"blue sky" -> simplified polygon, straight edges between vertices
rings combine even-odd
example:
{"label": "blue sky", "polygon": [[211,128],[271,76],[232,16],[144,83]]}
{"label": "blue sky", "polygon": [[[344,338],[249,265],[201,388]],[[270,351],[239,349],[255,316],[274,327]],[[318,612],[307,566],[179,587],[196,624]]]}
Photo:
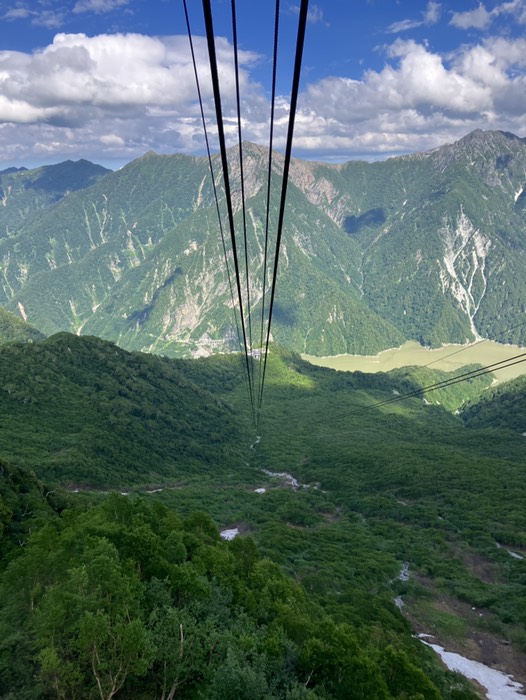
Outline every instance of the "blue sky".
{"label": "blue sky", "polygon": [[[526,138],[526,0],[423,2],[404,0],[319,0],[310,4],[294,149],[297,157],[338,162],[355,158],[377,159],[403,153],[426,150],[457,139],[475,128],[507,130]],[[161,153],[203,154],[204,145],[181,0],[0,0],[0,168],[86,158],[115,168],[151,150]],[[267,144],[274,13],[274,3],[269,0],[237,0],[241,71],[243,138]],[[285,142],[288,104],[298,12],[297,3],[281,0],[278,99],[275,147],[282,150]],[[235,136],[230,0],[212,0],[227,131],[232,143]],[[212,143],[215,132],[200,0],[187,0]]]}

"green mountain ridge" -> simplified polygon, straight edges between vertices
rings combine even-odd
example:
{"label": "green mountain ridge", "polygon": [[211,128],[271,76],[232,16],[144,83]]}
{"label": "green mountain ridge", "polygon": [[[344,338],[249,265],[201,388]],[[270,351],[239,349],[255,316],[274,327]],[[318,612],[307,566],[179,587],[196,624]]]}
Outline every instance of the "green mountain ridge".
{"label": "green mountain ridge", "polygon": [[478,400],[468,402],[463,408],[462,417],[466,425],[479,428],[507,428],[519,432],[526,437],[526,377],[516,379],[488,389]]}
{"label": "green mountain ridge", "polygon": [[12,342],[31,342],[44,339],[44,335],[21,319],[17,316],[8,312],[4,309],[0,307],[0,345]]}
{"label": "green mountain ridge", "polygon": [[[372,163],[355,162],[333,165],[292,160],[272,330],[273,340],[296,351],[316,355],[375,352],[414,339],[428,346],[487,337],[503,342],[526,343],[526,327],[521,322],[525,307],[525,201],[526,141],[505,132],[474,132],[457,142],[429,152]],[[102,336],[128,349],[156,352],[172,356],[197,356],[236,348],[231,297],[207,159],[179,155],[161,156],[150,153],[88,187],[71,193],[19,224],[15,233],[0,240],[1,305],[20,314],[48,335],[63,330]],[[247,142],[243,146],[246,204],[247,250],[250,272],[251,312],[255,328],[254,344],[259,343],[265,234],[267,151]],[[283,157],[274,153],[269,250],[273,250]],[[229,151],[236,228],[242,230],[238,149]],[[225,217],[223,187],[217,175],[220,210]],[[218,157],[213,157],[215,172],[220,173]],[[244,244],[240,242],[239,259],[244,260]]]}
{"label": "green mountain ridge", "polygon": [[[53,483],[103,486],[130,483],[139,480],[142,484],[170,480],[176,482],[181,467],[185,475],[218,470],[226,465],[241,471],[243,464],[237,444],[242,443],[232,410],[224,401],[205,387],[191,381],[179,366],[169,361],[144,355],[132,355],[110,343],[88,336],[81,339],[62,332],[39,343],[27,344],[10,344],[0,348],[0,371],[2,430],[0,453],[12,464],[35,470],[41,478]],[[224,382],[228,374],[222,373],[219,378]]]}
{"label": "green mountain ridge", "polygon": [[0,240],[5,237],[16,237],[21,227],[36,214],[64,198],[68,193],[91,186],[100,178],[113,171],[83,159],[75,162],[70,160],[54,165],[46,165],[30,170],[26,168],[8,168],[0,172],[0,201],[2,205],[0,212]]}

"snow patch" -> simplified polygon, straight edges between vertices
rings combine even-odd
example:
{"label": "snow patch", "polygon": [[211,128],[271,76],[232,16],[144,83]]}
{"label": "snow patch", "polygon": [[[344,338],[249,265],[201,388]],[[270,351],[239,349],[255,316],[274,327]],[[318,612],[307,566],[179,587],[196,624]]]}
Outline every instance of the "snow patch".
{"label": "snow patch", "polygon": [[288,485],[292,487],[295,490],[302,486],[307,489],[307,485],[301,485],[296,478],[289,474],[284,472],[272,472],[265,469],[261,470],[268,476],[281,479]]}
{"label": "snow patch", "polygon": [[441,657],[443,662],[450,670],[458,672],[470,679],[475,680],[483,686],[487,691],[487,700],[512,700],[516,698],[524,700],[525,695],[523,691],[524,687],[521,683],[514,681],[512,677],[504,673],[489,667],[479,662],[468,659],[454,652],[449,652],[439,645],[428,642],[422,637],[430,635],[418,635],[422,642],[433,649]]}

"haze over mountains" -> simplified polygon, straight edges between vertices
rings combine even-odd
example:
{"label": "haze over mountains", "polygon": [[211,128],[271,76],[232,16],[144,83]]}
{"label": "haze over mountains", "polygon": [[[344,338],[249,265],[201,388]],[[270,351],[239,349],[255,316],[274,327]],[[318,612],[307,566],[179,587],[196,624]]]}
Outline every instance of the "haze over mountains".
{"label": "haze over mountains", "polygon": [[[308,354],[371,353],[414,339],[428,345],[470,340],[482,336],[505,342],[525,343],[526,328],[521,324],[526,290],[525,229],[526,141],[508,133],[475,131],[456,143],[433,151],[374,163],[350,162],[339,166],[294,160],[291,169],[272,334],[277,343]],[[232,304],[207,159],[176,155],[163,157],[150,153],[114,173],[82,160],[28,171],[0,172],[3,205],[0,209],[0,304],[47,334],[63,330],[112,339],[126,349],[151,351],[173,356],[196,356],[234,347]],[[262,147],[244,144],[247,238],[253,314],[260,315],[268,155]],[[237,151],[230,151],[236,223],[240,226],[242,217],[236,167]],[[272,189],[278,191],[282,158],[275,153]],[[278,194],[271,202],[271,232],[276,229]],[[224,192],[217,176],[221,207]]]}

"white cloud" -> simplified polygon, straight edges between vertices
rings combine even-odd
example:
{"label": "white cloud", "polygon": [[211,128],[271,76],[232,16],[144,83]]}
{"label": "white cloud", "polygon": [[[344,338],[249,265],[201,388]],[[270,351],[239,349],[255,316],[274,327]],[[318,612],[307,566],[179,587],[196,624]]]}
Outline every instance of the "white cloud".
{"label": "white cloud", "polygon": [[35,14],[35,13],[26,8],[22,7],[12,8],[7,11],[2,17],[2,19],[8,20],[25,19]]}
{"label": "white cloud", "polygon": [[78,0],[73,8],[73,13],[78,13],[93,12],[97,14],[101,14],[110,12],[118,8],[128,5],[131,0]]}
{"label": "white cloud", "polygon": [[[83,34],[57,34],[52,44],[40,52],[30,55],[6,51],[0,55],[0,69],[2,73],[2,93],[7,99],[24,100],[36,107],[53,105],[59,112],[86,106],[103,110],[126,110],[134,108],[169,106],[176,111],[180,105],[185,111],[196,96],[195,80],[188,49],[187,37],[155,38],[136,34],[120,35],[101,35],[90,38]],[[225,39],[218,38],[216,45],[224,99],[227,105],[232,98],[235,85],[233,72],[231,48]],[[205,39],[196,38],[194,46],[200,69],[203,95],[207,98],[211,93]],[[248,76],[242,65],[249,65],[255,58],[254,54],[240,52],[239,57],[242,68],[240,78],[242,86],[248,86]]]}
{"label": "white cloud", "polygon": [[31,24],[38,26],[42,26],[51,29],[56,29],[63,26],[67,14],[65,10],[30,9],[23,6],[19,6],[8,10],[0,19],[10,21],[31,19]]}
{"label": "white cloud", "polygon": [[116,146],[118,147],[126,145],[124,139],[120,136],[116,134],[105,134],[100,137],[100,142],[106,145],[111,146]]}
{"label": "white cloud", "polygon": [[11,122],[15,121],[18,123],[25,124],[40,121],[45,121],[51,118],[56,114],[53,109],[48,109],[41,107],[36,107],[23,100],[9,99],[0,94],[0,122]]}
{"label": "white cloud", "polygon": [[526,80],[519,68],[526,66],[526,39],[493,39],[477,46],[465,47],[447,59],[412,41],[395,41],[388,51],[389,62],[379,71],[367,71],[359,81],[343,77],[330,77],[309,86],[300,100],[302,111],[295,130],[295,147],[305,149],[324,157],[340,153],[376,154],[429,148],[462,136],[474,128],[504,129],[521,134],[526,130]]}
{"label": "white cloud", "polygon": [[526,23],[526,8],[524,0],[512,0],[497,5],[490,11],[487,10],[485,5],[481,2],[478,7],[470,11],[458,12],[453,12],[450,24],[460,29],[472,29],[486,30],[499,16],[510,14],[520,23]]}
{"label": "white cloud", "polygon": [[[307,12],[307,22],[311,24],[324,23],[324,17],[323,10],[319,6],[315,5],[310,5]],[[288,11],[294,14],[299,15],[300,9],[300,5],[291,5]]]}
{"label": "white cloud", "polygon": [[484,29],[488,27],[492,20],[492,14],[486,10],[485,6],[481,3],[476,9],[470,11],[460,12],[454,12],[450,24],[458,28],[463,29],[473,28],[480,29]]}
{"label": "white cloud", "polygon": [[[0,122],[10,127],[0,130],[0,151],[6,159],[6,135],[20,134],[19,139],[25,143],[39,144],[32,150],[69,152],[76,148],[82,156],[93,157],[104,146],[104,152],[118,153],[131,159],[149,149],[193,152],[204,143],[193,68],[186,36],[156,38],[137,34],[88,36],[62,33],[56,35],[52,44],[33,54],[9,51],[0,52]],[[255,138],[260,131],[268,106],[261,86],[250,81],[249,69],[259,56],[247,51],[239,51],[240,85],[247,114],[254,126],[247,126],[246,138]],[[225,38],[216,38],[216,47],[224,113],[228,118],[235,110],[235,84],[232,47]],[[214,114],[206,39],[194,36],[194,47],[206,113],[212,119]],[[36,134],[46,132],[45,140]],[[70,142],[67,134],[75,134]]]}
{"label": "white cloud", "polygon": [[430,1],[427,4],[426,10],[421,13],[423,19],[405,19],[391,24],[386,31],[388,33],[399,33],[423,26],[433,25],[439,21],[441,13],[441,5],[437,2]]}
{"label": "white cloud", "polygon": [[307,15],[307,21],[312,24],[323,22],[324,18],[323,12],[317,5],[313,5],[309,7]]}
{"label": "white cloud", "polygon": [[426,10],[424,14],[424,24],[429,25],[435,24],[439,21],[441,13],[441,7],[440,3],[436,2],[428,2]]}
{"label": "white cloud", "polygon": [[56,29],[62,27],[66,17],[66,13],[62,11],[46,10],[38,13],[34,13],[34,16],[32,20],[32,24],[45,27],[49,29]]}
{"label": "white cloud", "polygon": [[[187,38],[179,36],[156,38],[136,34],[87,36],[83,34],[57,34],[52,44],[33,54],[8,51],[0,52],[0,155],[8,164],[19,164],[23,154],[57,159],[85,157],[94,160],[130,160],[151,149],[160,152],[203,153],[204,141]],[[354,155],[381,155],[430,148],[459,137],[475,128],[499,128],[526,136],[526,39],[498,37],[461,48],[444,56],[417,42],[397,39],[386,50],[384,67],[367,71],[358,79],[335,75],[305,86],[299,100],[294,142],[295,154],[315,158],[348,158]],[[262,87],[252,79],[251,72],[260,57],[250,52],[241,52],[241,90],[243,98],[243,138],[265,144],[268,140],[269,101]],[[219,37],[216,44],[228,143],[235,142],[237,128],[232,119],[235,113],[235,88],[231,44]],[[201,36],[193,38],[211,140],[214,148],[216,133],[206,42]],[[280,97],[276,108],[275,147],[284,147],[289,113],[288,99]]]}

